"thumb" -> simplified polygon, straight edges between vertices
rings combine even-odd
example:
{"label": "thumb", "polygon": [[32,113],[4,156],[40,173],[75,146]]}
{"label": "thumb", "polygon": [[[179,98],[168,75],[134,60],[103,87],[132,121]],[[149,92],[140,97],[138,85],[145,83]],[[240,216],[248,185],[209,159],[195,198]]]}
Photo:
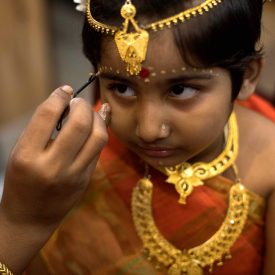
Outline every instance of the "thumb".
{"label": "thumb", "polygon": [[110,123],[111,115],[111,111],[109,103],[104,103],[100,108],[98,112],[98,113],[104,121],[107,127]]}

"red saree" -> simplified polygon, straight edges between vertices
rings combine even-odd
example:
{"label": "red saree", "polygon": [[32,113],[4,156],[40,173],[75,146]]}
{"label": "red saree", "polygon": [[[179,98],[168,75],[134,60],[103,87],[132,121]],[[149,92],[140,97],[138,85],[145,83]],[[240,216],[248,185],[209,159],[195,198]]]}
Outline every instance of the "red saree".
{"label": "red saree", "polygon": [[[138,180],[143,177],[144,165],[137,157],[126,148],[110,133],[110,141],[102,153],[99,163],[88,188],[79,205],[68,214],[59,228],[40,253],[42,259],[50,274],[86,275],[91,274],[95,275],[104,274],[120,275],[141,274],[166,274],[167,268],[160,271],[155,270],[156,260],[149,262],[141,252],[142,244],[136,233],[131,216],[131,193]],[[222,177],[217,177],[205,181],[205,185],[194,189],[193,193],[188,199],[187,205],[183,206],[178,203],[178,195],[173,186],[165,183],[166,176],[152,168],[150,172],[154,186],[152,206],[154,218],[157,226],[166,239],[180,249],[195,247],[206,241],[218,230],[225,218],[228,206],[228,192],[234,183]],[[215,262],[213,275],[242,275],[255,275],[260,274],[263,257],[265,200],[254,193],[247,191],[249,198],[249,213],[247,221],[240,237],[231,249],[232,259],[223,261],[223,266],[217,267]],[[210,274],[206,267],[203,274]],[[252,100],[254,104],[258,100],[255,96]],[[272,114],[275,120],[275,112],[272,108]]]}

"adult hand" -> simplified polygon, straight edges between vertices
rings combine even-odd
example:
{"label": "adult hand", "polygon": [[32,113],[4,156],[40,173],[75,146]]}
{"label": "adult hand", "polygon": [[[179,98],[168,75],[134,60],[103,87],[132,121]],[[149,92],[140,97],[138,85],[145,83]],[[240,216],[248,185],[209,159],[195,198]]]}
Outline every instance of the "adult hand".
{"label": "adult hand", "polygon": [[[108,139],[105,121],[110,120],[110,108],[108,104],[104,104],[98,113],[94,112],[90,103],[80,98],[70,99],[74,91],[68,85],[54,91],[47,100],[38,107],[29,124],[18,140],[11,154],[7,165],[4,188],[0,211],[2,226],[11,227],[24,230],[31,228],[38,232],[49,232],[48,237],[40,244],[39,240],[35,241],[38,251],[44,244],[67,213],[72,209],[82,196],[89,182],[99,157],[101,151],[106,144]],[[70,109],[67,122],[59,133],[55,140],[51,141],[52,134],[61,115],[69,103]],[[8,233],[0,226],[0,238],[1,231],[10,237]],[[20,267],[16,268],[16,263],[9,263],[16,269],[20,271]]]}
{"label": "adult hand", "polygon": [[[1,206],[8,218],[17,223],[38,223],[45,225],[59,222],[80,199],[88,184],[97,162],[100,153],[108,139],[105,122],[100,115],[92,110],[91,104],[80,98],[70,100],[73,90],[68,86],[55,90],[49,98],[38,107],[28,126],[20,137],[11,154],[7,165],[4,191]],[[68,106],[70,102],[70,111],[67,123],[63,127],[56,139],[50,142],[55,127],[64,109]],[[100,112],[107,117],[111,114],[109,106],[104,105]]]}

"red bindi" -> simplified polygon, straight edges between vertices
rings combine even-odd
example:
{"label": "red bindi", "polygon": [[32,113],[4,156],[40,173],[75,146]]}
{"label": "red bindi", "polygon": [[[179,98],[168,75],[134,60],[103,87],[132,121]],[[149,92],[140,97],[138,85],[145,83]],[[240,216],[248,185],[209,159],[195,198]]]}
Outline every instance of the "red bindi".
{"label": "red bindi", "polygon": [[143,68],[140,72],[140,74],[139,74],[141,78],[145,78],[149,77],[150,73],[148,70]]}

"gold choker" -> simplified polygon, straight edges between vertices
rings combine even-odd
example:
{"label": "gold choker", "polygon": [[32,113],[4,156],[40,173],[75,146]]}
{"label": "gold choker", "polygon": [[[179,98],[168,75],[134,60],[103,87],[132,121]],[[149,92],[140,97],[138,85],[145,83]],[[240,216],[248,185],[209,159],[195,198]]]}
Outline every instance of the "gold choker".
{"label": "gold choker", "polygon": [[[112,26],[101,23],[93,18],[90,5],[92,0],[88,0],[87,7],[87,18],[91,27],[97,31],[104,33],[115,35],[115,41],[122,59],[127,63],[127,71],[132,75],[138,75],[141,70],[141,62],[145,61],[149,39],[149,34],[147,30],[151,29],[156,32],[158,29],[163,30],[165,26],[169,29],[172,25],[176,25],[180,22],[184,22],[187,18],[188,21],[192,17],[196,17],[197,14],[201,15],[221,3],[221,0],[207,0],[200,5],[182,12],[176,15],[147,25],[143,28],[139,27],[134,18],[136,14],[136,8],[131,2],[127,0],[121,9],[121,16],[125,19],[122,30],[117,27]],[[135,29],[135,33],[128,33],[128,28],[130,21]]]}
{"label": "gold choker", "polygon": [[167,183],[174,184],[176,189],[180,196],[179,203],[186,204],[186,197],[190,195],[193,191],[194,187],[198,186],[203,185],[203,180],[211,178],[221,174],[231,166],[233,165],[237,157],[238,153],[238,130],[237,126],[236,117],[234,113],[232,113],[229,122],[229,134],[227,139],[227,143],[223,152],[215,159],[212,162],[208,163],[199,162],[192,165],[186,162],[177,166],[168,168],[166,167],[154,167],[168,176]]}

